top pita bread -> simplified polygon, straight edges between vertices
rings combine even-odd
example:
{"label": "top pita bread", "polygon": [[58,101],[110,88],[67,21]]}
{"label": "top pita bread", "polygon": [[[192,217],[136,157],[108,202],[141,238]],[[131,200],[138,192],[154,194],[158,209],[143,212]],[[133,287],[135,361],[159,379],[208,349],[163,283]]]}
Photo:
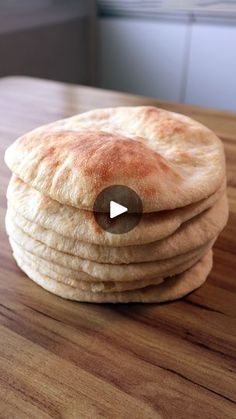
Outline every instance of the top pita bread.
{"label": "top pita bread", "polygon": [[21,137],[6,150],[5,160],[8,167],[26,183],[32,186],[43,194],[65,204],[83,209],[92,210],[95,199],[99,192],[106,187],[115,184],[126,185],[135,190],[142,200],[144,212],[150,212],[181,207],[206,198],[219,188],[225,176],[225,163],[222,142],[207,128],[187,117],[153,107],[117,107],[119,108],[98,109],[41,127]]}

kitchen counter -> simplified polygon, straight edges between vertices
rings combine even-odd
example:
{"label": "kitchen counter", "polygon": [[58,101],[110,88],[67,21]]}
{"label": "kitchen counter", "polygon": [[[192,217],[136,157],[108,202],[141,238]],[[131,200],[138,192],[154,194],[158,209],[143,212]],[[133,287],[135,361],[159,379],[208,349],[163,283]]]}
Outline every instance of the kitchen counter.
{"label": "kitchen counter", "polygon": [[[0,179],[1,183],[0,198],[0,386],[0,418],[7,418],[120,418],[218,418],[231,419],[236,416],[235,360],[236,356],[236,170],[236,114],[229,113],[98,89],[20,77],[0,79]],[[182,300],[166,304],[97,305],[66,301],[47,292],[28,279],[17,267],[12,257],[4,226],[6,203],[5,195],[10,173],[3,162],[4,151],[15,138],[38,125],[97,107],[143,104],[156,105],[170,110],[184,113],[209,126],[224,142],[227,160],[228,192],[230,207],[229,223],[214,246],[214,267],[204,286]]]}

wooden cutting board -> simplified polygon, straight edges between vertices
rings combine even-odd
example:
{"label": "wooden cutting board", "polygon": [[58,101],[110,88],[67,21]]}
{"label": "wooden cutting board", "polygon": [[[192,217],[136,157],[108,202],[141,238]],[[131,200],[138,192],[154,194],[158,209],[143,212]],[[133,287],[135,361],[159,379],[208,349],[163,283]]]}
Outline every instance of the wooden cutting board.
{"label": "wooden cutting board", "polygon": [[[201,108],[79,86],[79,87],[35,79],[14,77],[0,80],[0,186],[0,237],[1,241],[0,260],[0,418],[146,418],[208,418],[231,419],[236,417],[236,362],[236,140],[236,114],[204,109]],[[228,225],[215,244],[214,268],[207,281],[200,289],[180,301],[161,305],[97,305],[66,301],[48,293],[28,279],[17,267],[12,257],[4,227],[4,217],[6,205],[5,194],[10,173],[3,163],[4,150],[19,135],[41,124],[97,107],[152,104],[189,115],[213,129],[224,141],[227,159],[228,191],[230,206],[230,216]]]}

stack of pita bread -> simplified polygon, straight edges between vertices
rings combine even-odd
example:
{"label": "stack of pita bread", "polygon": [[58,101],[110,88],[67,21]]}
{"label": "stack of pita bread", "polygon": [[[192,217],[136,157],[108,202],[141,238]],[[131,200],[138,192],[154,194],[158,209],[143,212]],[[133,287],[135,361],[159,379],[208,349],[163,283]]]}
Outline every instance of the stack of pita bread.
{"label": "stack of pita bread", "polygon": [[[49,291],[62,297],[79,301],[96,302],[161,302],[178,298],[196,289],[204,282],[212,267],[212,247],[228,219],[228,208],[226,194],[225,160],[222,143],[209,129],[185,116],[153,107],[119,107],[91,111],[41,127],[21,137],[7,149],[5,157],[6,163],[13,173],[7,192],[8,208],[6,218],[6,226],[15,259],[20,268],[34,281]],[[113,234],[103,230],[95,221],[93,210],[94,201],[101,190],[111,185],[126,185],[135,191],[142,200],[143,214],[140,223],[128,233]]]}

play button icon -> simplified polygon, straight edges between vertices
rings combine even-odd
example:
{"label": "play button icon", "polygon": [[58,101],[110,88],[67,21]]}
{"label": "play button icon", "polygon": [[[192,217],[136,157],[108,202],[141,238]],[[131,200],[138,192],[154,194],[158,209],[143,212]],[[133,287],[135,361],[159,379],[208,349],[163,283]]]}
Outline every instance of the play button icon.
{"label": "play button icon", "polygon": [[143,208],[141,199],[134,190],[124,185],[112,185],[102,190],[97,197],[94,203],[93,210],[94,216],[97,223],[101,228],[107,232],[114,234],[123,234],[128,232],[134,228],[139,222],[142,216],[142,212]]}
{"label": "play button icon", "polygon": [[110,218],[114,218],[128,211],[128,208],[116,202],[112,201],[110,201]]}

